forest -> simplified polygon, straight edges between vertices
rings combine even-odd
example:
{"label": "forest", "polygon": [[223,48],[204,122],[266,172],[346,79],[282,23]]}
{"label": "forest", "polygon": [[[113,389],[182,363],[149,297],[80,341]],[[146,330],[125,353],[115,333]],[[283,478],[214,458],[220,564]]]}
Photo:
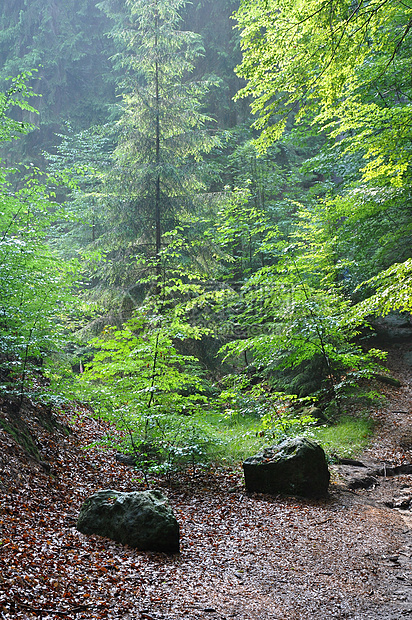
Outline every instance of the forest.
{"label": "forest", "polygon": [[[118,468],[144,488],[181,481],[190,488],[197,476],[213,481],[215,491],[238,481],[239,463],[262,448],[300,435],[321,443],[330,463],[353,458],[366,448],[377,426],[373,415],[382,405],[385,390],[401,386],[390,365],[391,353],[379,337],[380,326],[391,321],[407,333],[412,326],[411,160],[412,144],[412,6],[401,0],[44,0],[17,0],[0,5],[0,405],[0,429],[19,441],[30,458],[50,469],[41,441],[22,420],[32,407],[60,432],[64,425],[80,424],[88,440],[82,448],[103,469],[104,454],[116,455]],[[0,598],[0,618],[18,617],[138,617],[97,607],[90,611],[67,593],[69,609],[50,599],[43,605]],[[290,609],[275,615],[256,615],[252,608],[241,618],[307,618]],[[376,615],[319,615],[323,618],[381,618]],[[183,617],[154,614],[148,603],[140,618]],[[202,614],[185,618],[210,617],[216,606],[205,602]],[[292,518],[293,506],[288,503],[279,520]]]}
{"label": "forest", "polygon": [[[0,47],[2,88],[1,337],[1,390],[20,406],[24,398],[63,404],[67,399],[82,399],[123,432],[126,453],[152,443],[160,470],[237,453],[230,431],[242,420],[242,430],[252,440],[305,432],[320,421],[335,422],[352,398],[374,398],[367,381],[378,372],[385,354],[368,343],[374,317],[410,310],[411,247],[410,240],[410,86],[408,82],[411,10],[402,3],[256,2],[158,0],[154,3],[127,1],[45,3],[40,0],[3,8]],[[47,382],[38,382],[39,367]]]}

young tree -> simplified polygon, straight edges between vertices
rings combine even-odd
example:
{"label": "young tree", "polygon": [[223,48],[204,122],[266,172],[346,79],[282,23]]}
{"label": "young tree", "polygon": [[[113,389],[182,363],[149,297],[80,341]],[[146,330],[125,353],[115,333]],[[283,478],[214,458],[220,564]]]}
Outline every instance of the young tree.
{"label": "young tree", "polygon": [[319,397],[326,395],[329,399],[338,398],[360,378],[371,374],[375,364],[374,357],[379,358],[381,352],[373,350],[365,355],[355,341],[358,326],[363,318],[356,318],[351,311],[351,301],[345,294],[343,276],[347,265],[337,258],[335,249],[336,241],[325,223],[322,211],[315,212],[297,204],[299,208],[288,239],[279,241],[273,233],[267,236],[266,251],[272,254],[272,264],[257,270],[243,285],[238,303],[241,308],[238,318],[244,337],[229,343],[224,347],[227,354],[239,356],[247,352],[256,372],[267,378],[272,386],[304,397],[317,391]]}
{"label": "young tree", "polygon": [[213,141],[206,129],[207,117],[201,112],[201,102],[209,86],[204,82],[195,81],[190,78],[196,58],[203,52],[199,35],[179,29],[181,11],[186,0],[127,0],[123,3],[116,0],[107,0],[99,5],[115,23],[111,33],[119,51],[114,58],[114,65],[124,74],[119,86],[122,93],[121,117],[118,123],[119,135],[118,145],[114,152],[113,169],[107,180],[107,193],[103,200],[107,211],[106,230],[101,239],[110,253],[112,265],[120,260],[127,275],[123,280],[127,291],[136,284],[136,273],[132,267],[130,276],[124,266],[138,254],[154,260],[158,280],[161,276],[160,254],[163,243],[163,234],[172,229],[191,211],[196,194],[202,187],[199,177],[199,165],[203,154],[212,148]]}
{"label": "young tree", "polygon": [[182,341],[200,339],[204,332],[188,322],[192,299],[201,294],[201,277],[184,263],[190,263],[190,245],[185,238],[186,222],[193,218],[198,193],[204,190],[200,177],[203,156],[214,144],[206,127],[208,120],[201,110],[201,101],[209,85],[190,79],[195,60],[202,51],[199,35],[179,29],[181,9],[185,6],[185,0],[127,0],[123,2],[108,0],[99,5],[115,23],[111,34],[119,51],[114,58],[115,67],[124,74],[119,86],[122,96],[116,148],[111,156],[112,168],[104,177],[100,188],[101,234],[90,247],[101,247],[105,253],[108,269],[99,278],[112,289],[116,287],[120,300],[133,300],[117,322],[118,327],[107,327],[93,344],[99,350],[81,379],[88,390],[97,380],[104,411],[119,427],[128,432],[131,442],[128,448],[138,454],[142,443],[152,442],[157,451],[170,453],[171,443],[187,440],[184,428],[193,428],[192,420],[184,415],[191,403],[195,409],[203,399],[198,393],[192,397],[181,393],[199,390],[198,364],[194,356],[181,353]]}

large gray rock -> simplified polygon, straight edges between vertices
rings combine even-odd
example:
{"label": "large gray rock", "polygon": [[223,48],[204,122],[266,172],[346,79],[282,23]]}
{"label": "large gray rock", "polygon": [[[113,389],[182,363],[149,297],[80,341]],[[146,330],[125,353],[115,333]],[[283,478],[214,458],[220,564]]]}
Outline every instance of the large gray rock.
{"label": "large gray rock", "polygon": [[250,491],[274,494],[285,494],[316,498],[327,496],[330,477],[324,451],[318,444],[303,437],[288,439],[276,446],[266,448],[257,454],[245,460],[243,464],[246,488]]}
{"label": "large gray rock", "polygon": [[179,551],[179,526],[166,497],[159,490],[126,493],[113,490],[101,490],[89,497],[82,505],[77,523],[77,529],[84,534],[97,534],[141,550],[147,550],[173,552]]}

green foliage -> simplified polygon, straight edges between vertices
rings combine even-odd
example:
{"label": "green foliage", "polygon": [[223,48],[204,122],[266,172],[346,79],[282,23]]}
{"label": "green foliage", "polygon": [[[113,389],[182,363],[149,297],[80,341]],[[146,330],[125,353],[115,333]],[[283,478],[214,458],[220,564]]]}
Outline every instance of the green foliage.
{"label": "green foliage", "polygon": [[64,347],[62,336],[65,330],[65,322],[69,306],[74,302],[69,290],[76,273],[75,264],[62,263],[59,256],[51,251],[46,241],[46,236],[57,215],[56,208],[46,187],[30,176],[21,190],[13,193],[8,185],[4,184],[0,197],[1,207],[0,225],[3,233],[0,239],[0,350],[1,366],[4,372],[2,389],[6,389],[9,381],[15,376],[19,376],[18,389],[23,393],[27,379],[31,360],[42,359]]}
{"label": "green foliage", "polygon": [[116,145],[118,132],[112,124],[93,126],[86,130],[76,133],[70,124],[66,124],[64,133],[58,134],[60,141],[54,152],[45,154],[48,162],[48,170],[53,174],[61,175],[64,170],[68,181],[66,185],[67,198],[65,209],[70,218],[70,222],[63,222],[59,232],[59,246],[66,255],[71,256],[81,253],[86,260],[90,260],[90,269],[96,269],[96,262],[102,259],[102,252],[98,245],[98,240],[108,225],[105,204],[105,200],[111,200],[105,185],[108,173],[113,164],[113,152]]}
{"label": "green foliage", "polygon": [[4,92],[0,92],[0,142],[5,142],[29,132],[32,127],[29,123],[21,122],[12,117],[16,115],[16,111],[26,111],[34,114],[37,112],[27,101],[34,96],[33,90],[27,85],[28,79],[32,78],[33,72],[28,70],[26,73],[22,73],[14,78],[7,78],[7,81],[11,83],[8,89]]}
{"label": "green foliage", "polygon": [[408,259],[403,263],[395,263],[385,270],[380,272],[378,275],[363,283],[359,288],[373,287],[376,291],[364,300],[358,303],[352,312],[353,316],[359,319],[373,315],[378,316],[384,316],[393,311],[408,312],[412,312],[412,259]]}
{"label": "green foliage", "polygon": [[[298,403],[297,396],[280,392],[275,392],[266,384],[262,382],[254,386],[250,385],[246,377],[241,375],[227,376],[226,381],[230,382],[230,388],[221,391],[219,398],[223,405],[223,416],[233,424],[242,424],[241,418],[255,419],[255,434],[267,443],[277,444],[287,437],[306,434],[317,421],[312,415],[304,413],[300,414],[292,407]],[[299,399],[300,404],[306,401]]]}
{"label": "green foliage", "polygon": [[[284,129],[289,113],[294,112],[299,120],[307,113],[336,137],[352,131],[348,140],[351,150],[364,149],[366,143],[366,157],[370,162],[367,167],[366,176],[379,174],[379,169],[386,176],[385,164],[389,165],[395,177],[401,177],[407,164],[406,151],[393,152],[392,140],[407,137],[410,112],[410,85],[402,83],[410,65],[410,30],[411,8],[401,2],[383,3],[376,1],[354,5],[348,0],[335,3],[312,0],[305,2],[270,0],[259,0],[252,3],[244,1],[236,15],[241,34],[244,59],[237,71],[249,81],[239,96],[253,95],[252,111],[260,115],[256,126],[263,128],[262,142],[275,140]],[[394,122],[401,132],[394,130]]]}
{"label": "green foliage", "polygon": [[263,416],[261,426],[258,432],[259,436],[264,437],[273,444],[277,444],[289,437],[301,436],[311,434],[311,427],[318,423],[314,416],[306,415],[298,416],[292,412],[277,410]]}
{"label": "green foliage", "polygon": [[[371,280],[376,274],[410,258],[410,202],[411,84],[407,78],[411,65],[411,7],[401,2],[383,3],[377,1],[352,3],[346,0],[337,3],[312,1],[306,2],[281,2],[277,0],[251,2],[243,1],[237,14],[244,55],[238,70],[240,75],[249,80],[238,96],[252,95],[252,110],[258,115],[255,126],[262,130],[258,142],[259,149],[264,150],[294,124],[291,134],[301,144],[316,134],[323,136],[323,146],[305,166],[306,171],[321,172],[324,178],[317,188],[318,193],[332,192],[332,199],[329,203],[329,214],[337,229],[336,254],[351,261],[345,290],[352,294],[357,287],[355,299],[369,296],[378,280]],[[406,307],[400,290],[399,300],[393,286],[390,304],[396,307]],[[399,267],[399,274],[408,270],[408,263]],[[369,286],[357,288],[366,279]],[[376,297],[370,303],[371,308],[377,301]]]}
{"label": "green foliage", "polygon": [[[233,340],[223,347],[227,358],[248,354],[253,360],[253,366],[271,380],[275,388],[294,392],[302,396],[322,388],[332,398],[340,396],[347,386],[357,379],[357,374],[370,374],[375,366],[375,358],[379,353],[364,354],[354,343],[358,324],[350,310],[351,302],[344,294],[340,279],[345,264],[337,260],[334,250],[334,238],[330,236],[323,212],[314,214],[302,207],[296,218],[295,227],[287,241],[277,241],[272,232],[268,235],[266,248],[272,252],[274,265],[259,270],[250,277],[243,286],[237,302],[242,308],[237,317],[245,335],[242,339]],[[311,389],[307,390],[305,384],[308,380],[305,375],[309,371],[313,376]],[[299,379],[301,372],[305,377]]]}
{"label": "green foliage", "polygon": [[[180,245],[177,241],[171,242],[162,252],[164,276],[161,287],[161,293],[157,292],[157,276],[152,271],[141,284],[153,290],[133,313],[133,317],[118,327],[106,327],[101,334],[90,343],[94,350],[93,359],[79,378],[79,395],[91,402],[97,414],[113,422],[119,430],[125,434],[125,450],[135,454],[136,461],[145,472],[147,468],[170,469],[188,463],[192,464],[203,460],[209,448],[210,441],[199,423],[207,399],[202,369],[196,357],[183,352],[187,340],[197,340],[210,331],[191,323],[190,319],[193,309],[203,292],[202,281],[194,274],[189,275],[173,267]],[[143,447],[151,447],[146,459]]]}
{"label": "green foliage", "polygon": [[228,279],[233,282],[241,282],[259,266],[260,258],[259,250],[263,238],[267,236],[270,224],[264,211],[256,207],[251,199],[251,192],[249,188],[244,190],[236,189],[222,196],[220,208],[216,215],[216,220],[206,233],[220,249],[221,258],[226,264],[223,279]]}
{"label": "green foliage", "polygon": [[[0,171],[1,188],[0,193],[0,305],[0,360],[1,392],[17,393],[21,399],[32,389],[40,391],[40,384],[35,372],[45,358],[51,358],[53,354],[64,346],[65,323],[69,306],[74,302],[70,289],[76,278],[76,267],[74,263],[63,263],[59,255],[52,251],[46,239],[52,237],[52,228],[55,222],[64,216],[54,200],[54,190],[50,185],[56,186],[56,179],[43,179],[36,170],[26,170],[26,176],[21,176],[18,190],[14,188],[10,176],[15,171],[2,167]],[[14,80],[12,87],[3,99],[2,122],[2,140],[15,138],[16,124],[6,116],[6,110],[12,105],[27,109],[27,97],[30,93],[26,86],[26,76]],[[22,131],[28,130],[23,125],[16,129]],[[20,94],[22,99],[15,99]]]}
{"label": "green foliage", "polygon": [[[173,343],[173,338],[181,335],[182,328],[186,329],[175,317],[166,319],[160,315],[148,315],[150,309],[142,307],[134,318],[126,322],[122,328],[109,327],[105,329],[100,337],[93,340],[91,344],[99,349],[86,371],[81,377],[81,382],[89,382],[98,384],[98,399],[110,412],[119,411],[121,416],[127,411],[142,412],[151,408],[164,410],[166,408],[172,413],[181,413],[184,408],[191,408],[203,400],[196,390],[201,390],[201,379],[196,375],[195,361],[193,357],[179,354]],[[179,391],[194,389],[194,395],[182,396]]]}

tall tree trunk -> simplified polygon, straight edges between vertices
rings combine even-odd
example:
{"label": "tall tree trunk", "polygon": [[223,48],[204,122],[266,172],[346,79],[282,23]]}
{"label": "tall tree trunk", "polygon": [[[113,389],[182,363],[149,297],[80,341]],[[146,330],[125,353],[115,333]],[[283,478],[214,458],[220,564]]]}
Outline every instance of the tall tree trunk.
{"label": "tall tree trunk", "polygon": [[[161,270],[161,259],[160,255],[161,247],[161,208],[160,185],[160,173],[159,169],[160,163],[160,109],[159,86],[159,60],[156,56],[155,69],[155,88],[156,110],[155,145],[156,173],[155,206],[155,245],[156,257],[156,290],[158,294],[160,292]],[[157,2],[156,0],[155,23],[155,45],[156,55],[158,48],[158,38],[157,34],[158,30],[158,21]]]}

